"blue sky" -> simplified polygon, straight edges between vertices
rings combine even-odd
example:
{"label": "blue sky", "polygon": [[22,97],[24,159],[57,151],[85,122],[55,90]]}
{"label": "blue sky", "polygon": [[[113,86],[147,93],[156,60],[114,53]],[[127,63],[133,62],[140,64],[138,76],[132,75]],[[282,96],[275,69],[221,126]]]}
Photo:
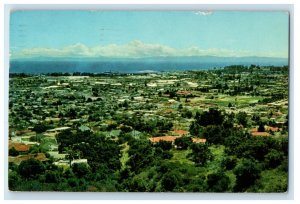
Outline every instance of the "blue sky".
{"label": "blue sky", "polygon": [[221,12],[195,11],[152,12],[148,11],[101,11],[16,11],[11,14],[10,25],[10,52],[12,58],[35,57],[40,56],[53,57],[136,57],[171,56],[201,56],[206,55],[235,57],[250,56],[281,57],[288,58],[288,12],[241,12],[225,11]]}

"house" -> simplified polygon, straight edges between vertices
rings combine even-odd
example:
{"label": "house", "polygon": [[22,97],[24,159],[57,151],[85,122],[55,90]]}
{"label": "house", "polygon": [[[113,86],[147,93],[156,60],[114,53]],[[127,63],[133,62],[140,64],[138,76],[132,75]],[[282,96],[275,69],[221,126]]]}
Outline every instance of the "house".
{"label": "house", "polygon": [[266,132],[260,132],[256,129],[258,128],[252,128],[250,131],[252,136],[270,136],[270,133]]}
{"label": "house", "polygon": [[189,91],[183,90],[179,90],[175,93],[178,95],[185,96],[191,94],[191,92]]}
{"label": "house", "polygon": [[282,128],[269,126],[266,126],[265,128],[267,131],[278,132],[282,130]]}
{"label": "house", "polygon": [[173,143],[176,139],[180,137],[181,136],[161,136],[157,137],[153,137],[149,138],[151,142],[156,143],[162,141],[166,141],[171,142]]}
{"label": "house", "polygon": [[192,88],[194,88],[198,87],[198,84],[194,82],[187,82],[188,86]]}
{"label": "house", "polygon": [[252,132],[250,133],[254,136],[269,136],[271,135],[267,132]]}
{"label": "house", "polygon": [[48,152],[50,156],[51,156],[56,160],[61,159],[65,159],[67,154],[61,154],[57,151],[50,151]]}
{"label": "house", "polygon": [[57,134],[65,130],[67,130],[71,128],[72,127],[60,127],[58,128],[50,129],[46,131],[47,135],[51,135],[51,133],[55,136]]}
{"label": "house", "polygon": [[145,98],[141,96],[140,96],[133,97],[134,100],[139,101],[143,101],[144,99]]}
{"label": "house", "polygon": [[9,149],[15,148],[15,150],[22,154],[23,153],[27,153],[29,150],[31,146],[32,145],[28,145],[23,143],[17,143],[10,141],[9,142]]}
{"label": "house", "polygon": [[204,138],[192,138],[192,142],[195,143],[206,143],[206,139]]}
{"label": "house", "polygon": [[148,83],[147,86],[150,87],[157,87],[157,84],[155,83]]}
{"label": "house", "polygon": [[53,164],[59,167],[61,167],[65,169],[65,168],[69,168],[70,167],[69,164],[69,160],[58,160],[60,161],[53,162]]}
{"label": "house", "polygon": [[71,166],[76,163],[79,164],[88,164],[88,163],[87,159],[76,159],[71,161]]}
{"label": "house", "polygon": [[42,162],[46,162],[50,160],[45,156],[45,154],[43,153],[39,153],[35,154],[21,155],[15,157],[9,156],[9,163],[13,163],[17,165],[18,165],[23,161],[29,160],[30,159],[34,159]]}
{"label": "house", "polygon": [[174,130],[174,133],[179,136],[181,136],[188,135],[189,132],[184,130]]}

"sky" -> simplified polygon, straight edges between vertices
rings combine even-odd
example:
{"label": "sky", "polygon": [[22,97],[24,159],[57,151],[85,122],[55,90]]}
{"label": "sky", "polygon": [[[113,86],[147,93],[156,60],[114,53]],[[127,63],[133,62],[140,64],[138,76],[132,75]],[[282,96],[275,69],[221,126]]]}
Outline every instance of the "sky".
{"label": "sky", "polygon": [[248,56],[288,58],[289,17],[287,12],[207,11],[79,11],[30,11],[13,11],[10,16],[10,59],[38,57],[85,57],[90,58],[104,57],[131,58],[176,56],[208,56],[231,57],[243,57]]}

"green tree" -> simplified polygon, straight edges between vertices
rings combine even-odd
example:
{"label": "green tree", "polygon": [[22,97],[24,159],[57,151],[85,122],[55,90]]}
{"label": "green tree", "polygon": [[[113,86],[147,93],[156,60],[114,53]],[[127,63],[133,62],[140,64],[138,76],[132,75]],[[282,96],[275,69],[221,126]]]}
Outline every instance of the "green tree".
{"label": "green tree", "polygon": [[213,158],[213,156],[207,144],[195,143],[194,142],[191,146],[192,152],[189,156],[190,157],[192,161],[194,161],[197,166],[204,166],[207,162]]}
{"label": "green tree", "polygon": [[183,109],[183,105],[181,103],[178,107],[178,110],[182,110]]}
{"label": "green tree", "polygon": [[93,102],[94,101],[90,98],[88,98],[86,102],[89,103]]}
{"label": "green tree", "polygon": [[247,188],[254,184],[255,182],[260,176],[261,169],[259,165],[255,161],[248,159],[242,159],[240,163],[234,168],[234,173],[236,176],[236,183],[234,187],[234,190],[237,192],[243,192],[247,190]]}
{"label": "green tree", "polygon": [[167,172],[163,177],[161,181],[161,185],[164,191],[169,191],[167,192],[173,191],[179,184],[180,186],[181,180],[182,180],[179,172],[175,171],[170,171],[172,172]]}
{"label": "green tree", "polygon": [[8,176],[8,181],[9,189],[13,191],[16,190],[17,190],[17,188],[20,184],[22,182],[20,177],[18,173],[15,171],[9,171]]}
{"label": "green tree", "polygon": [[200,115],[198,119],[197,117],[197,113],[195,119],[197,120],[198,124],[202,126],[215,125],[222,125],[222,124],[224,120],[224,116],[220,111],[216,109],[210,108],[209,111],[205,111],[201,114]]}
{"label": "green tree", "polygon": [[221,162],[221,166],[226,170],[231,170],[236,166],[237,162],[237,157],[235,156],[225,156]]}
{"label": "green tree", "polygon": [[164,150],[168,150],[172,149],[172,142],[166,141],[161,140],[161,141],[158,142],[154,144],[155,147],[159,147],[163,149]]}
{"label": "green tree", "polygon": [[160,147],[157,147],[156,146],[154,155],[156,159],[156,162],[161,162],[158,160],[163,159],[171,159],[173,155],[170,151],[164,150]]}
{"label": "green tree", "polygon": [[173,91],[173,90],[169,92],[169,98],[173,98],[177,96],[175,95],[177,95],[175,91]]}
{"label": "green tree", "polygon": [[223,172],[218,171],[220,172],[209,174],[207,177],[208,191],[213,192],[225,192],[229,190],[230,178]]}
{"label": "green tree", "polygon": [[76,144],[76,136],[72,133],[70,129],[69,130],[65,130],[59,133],[56,137],[58,143],[58,147],[59,153],[62,153],[66,148],[67,147],[68,147],[74,144],[75,142]]}
{"label": "green tree", "polygon": [[135,178],[126,181],[125,186],[126,184],[126,189],[131,192],[145,192],[147,191],[147,187],[149,184],[148,182],[143,179],[139,177],[133,177]]}
{"label": "green tree", "polygon": [[181,115],[183,116],[181,117],[188,118],[192,118],[193,116],[193,115],[192,111],[185,109],[183,109]]}
{"label": "green tree", "polygon": [[59,173],[57,171],[51,170],[47,170],[45,174],[45,182],[48,183],[58,183],[60,180]]}
{"label": "green tree", "polygon": [[129,159],[127,163],[130,167],[131,171],[134,172],[138,173],[148,166],[151,166],[154,160],[154,152],[149,141],[136,140],[132,143],[134,144],[130,144],[130,148],[128,152],[129,155]]}
{"label": "green tree", "polygon": [[223,134],[223,128],[220,126],[210,125],[206,127],[205,127],[203,131],[203,135],[205,139],[206,138],[208,143],[217,144],[224,144],[225,134]]}
{"label": "green tree", "polygon": [[258,132],[265,132],[265,130],[264,123],[262,122],[259,123]]}
{"label": "green tree", "polygon": [[9,156],[18,156],[19,154],[19,152],[14,148],[16,147],[13,147],[9,149]]}
{"label": "green tree", "polygon": [[[67,116],[71,118],[72,119],[76,118],[77,114],[76,110],[72,108],[68,110],[70,111],[67,112]],[[75,98],[74,99],[75,101]]]}
{"label": "green tree", "polygon": [[190,126],[189,131],[191,135],[196,136],[200,136],[201,127],[200,126],[196,121],[193,121]]}
{"label": "green tree", "polygon": [[191,137],[184,136],[182,137],[176,138],[174,144],[176,145],[177,149],[181,150],[185,150],[192,144],[192,140]]}
{"label": "green tree", "polygon": [[122,127],[120,128],[122,132],[123,133],[127,133],[133,130],[132,129],[130,126],[122,125],[124,126],[120,126]]}
{"label": "green tree", "polygon": [[38,133],[41,133],[45,132],[48,128],[48,126],[42,123],[38,123],[40,124],[36,124],[33,128],[33,132],[34,131]]}
{"label": "green tree", "polygon": [[265,155],[265,161],[268,167],[271,168],[275,168],[281,164],[284,159],[284,153],[282,152],[280,152],[274,149],[270,150],[268,154]]}
{"label": "green tree", "polygon": [[247,127],[248,120],[247,119],[247,114],[244,112],[238,112],[238,115],[237,113],[236,118],[239,124],[243,125],[243,127]]}
{"label": "green tree", "polygon": [[84,177],[90,173],[90,170],[87,164],[83,163],[74,163],[72,166],[72,170],[75,175],[79,178],[80,178]]}
{"label": "green tree", "polygon": [[39,161],[34,159],[30,159],[28,160],[22,161],[19,166],[18,169],[19,174],[23,177],[27,179],[34,179],[38,177],[39,175],[44,173],[45,171],[45,166]]}

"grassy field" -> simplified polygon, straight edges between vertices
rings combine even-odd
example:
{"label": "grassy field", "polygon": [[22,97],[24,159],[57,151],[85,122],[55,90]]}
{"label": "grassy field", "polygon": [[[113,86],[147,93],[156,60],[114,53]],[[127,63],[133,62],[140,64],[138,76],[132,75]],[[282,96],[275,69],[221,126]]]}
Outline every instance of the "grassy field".
{"label": "grassy field", "polygon": [[263,97],[257,96],[231,96],[220,94],[216,95],[210,95],[215,97],[212,99],[206,96],[201,97],[197,97],[191,100],[192,104],[210,103],[211,104],[218,105],[218,107],[228,107],[229,102],[230,103],[233,105],[241,107],[245,106],[249,106],[249,104],[254,104],[263,99]]}

